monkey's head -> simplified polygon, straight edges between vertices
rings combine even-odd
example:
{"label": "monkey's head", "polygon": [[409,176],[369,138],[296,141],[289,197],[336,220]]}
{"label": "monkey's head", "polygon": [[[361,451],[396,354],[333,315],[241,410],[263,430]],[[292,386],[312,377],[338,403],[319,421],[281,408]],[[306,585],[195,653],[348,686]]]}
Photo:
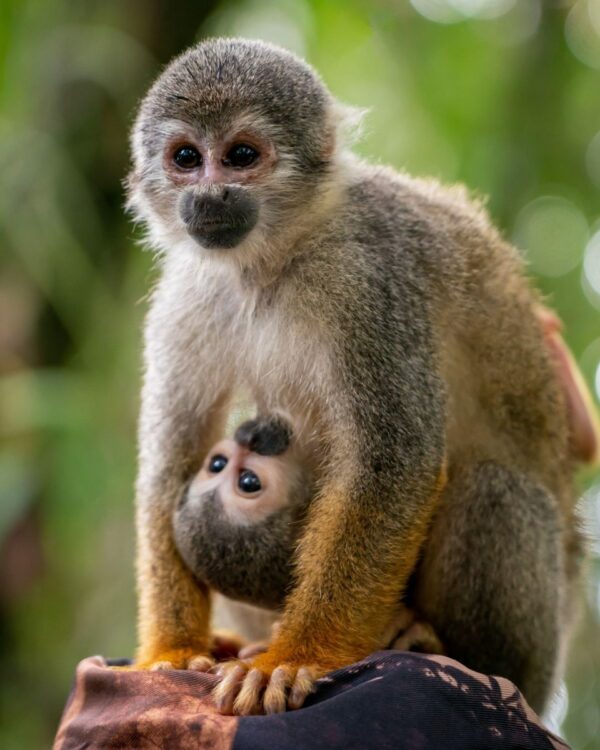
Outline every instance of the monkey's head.
{"label": "monkey's head", "polygon": [[281,443],[277,453],[262,455],[248,448],[237,440],[223,440],[211,449],[202,467],[182,497],[173,515],[174,538],[180,555],[196,577],[227,596],[271,608],[279,608],[291,584],[295,546],[312,493],[311,482],[291,448]]}
{"label": "monkey's head", "polygon": [[295,218],[319,201],[318,195],[332,170],[335,154],[336,132],[342,111],[313,70],[290,52],[261,42],[237,39],[212,39],[199,44],[172,61],[150,89],[139,110],[132,137],[133,167],[129,177],[129,207],[147,224],[152,242],[165,251],[183,243],[206,255],[241,255],[266,238],[275,237],[289,226],[292,212]]}

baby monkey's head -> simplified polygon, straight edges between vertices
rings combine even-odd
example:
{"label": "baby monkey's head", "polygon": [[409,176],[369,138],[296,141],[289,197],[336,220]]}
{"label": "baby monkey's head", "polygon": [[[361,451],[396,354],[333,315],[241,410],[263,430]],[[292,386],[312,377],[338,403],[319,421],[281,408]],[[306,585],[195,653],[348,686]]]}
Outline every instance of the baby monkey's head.
{"label": "baby monkey's head", "polygon": [[314,71],[291,53],[265,43],[238,39],[212,39],[193,47],[172,61],[154,84],[141,105],[132,135],[133,167],[129,177],[129,205],[147,225],[154,243],[165,251],[183,241],[208,254],[245,246],[244,240],[272,238],[289,226],[291,215],[309,209],[332,164],[335,148],[334,101]]}
{"label": "baby monkey's head", "polygon": [[271,608],[278,608],[282,603],[291,583],[295,547],[313,492],[311,477],[296,454],[291,428],[280,419],[256,419],[241,424],[232,440],[224,440],[213,446],[200,469],[181,498],[173,516],[174,537],[180,555],[197,578],[229,597]]}

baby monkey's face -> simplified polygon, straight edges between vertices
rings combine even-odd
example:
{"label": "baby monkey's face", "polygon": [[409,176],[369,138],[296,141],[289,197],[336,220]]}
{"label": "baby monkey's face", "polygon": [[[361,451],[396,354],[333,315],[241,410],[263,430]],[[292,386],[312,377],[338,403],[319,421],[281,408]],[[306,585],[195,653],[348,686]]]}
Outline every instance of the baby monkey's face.
{"label": "baby monkey's face", "polygon": [[199,471],[183,495],[173,515],[174,538],[181,557],[195,576],[226,596],[270,608],[280,607],[291,584],[294,552],[307,508],[312,496],[312,483],[290,440],[291,430],[282,422],[270,419],[248,420],[237,428],[234,440],[224,440],[213,446]]}
{"label": "baby monkey's face", "polygon": [[220,442],[213,447],[200,470],[189,487],[189,500],[193,502],[216,502],[220,504],[225,514],[233,524],[248,525],[262,521],[287,504],[289,499],[290,483],[294,478],[297,468],[289,453],[277,456],[259,454],[239,445],[235,440],[228,439]]}

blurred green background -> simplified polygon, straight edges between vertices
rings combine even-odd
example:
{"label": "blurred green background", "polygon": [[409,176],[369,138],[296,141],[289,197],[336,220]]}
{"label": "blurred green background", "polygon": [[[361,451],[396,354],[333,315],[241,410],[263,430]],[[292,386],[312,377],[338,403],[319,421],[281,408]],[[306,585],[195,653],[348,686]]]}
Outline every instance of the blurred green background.
{"label": "blurred green background", "polygon": [[[553,2],[544,0],[252,0],[197,2],[177,0],[0,0],[0,745],[4,750],[49,747],[78,659],[90,654],[129,655],[134,647],[134,615],[132,495],[140,362],[140,326],[153,273],[151,256],[139,247],[133,225],[124,217],[122,181],[128,165],[127,135],[136,103],[161,66],[184,47],[210,34],[242,35],[276,41],[308,58],[341,100],[372,109],[358,150],[372,159],[448,181],[463,181],[488,199],[493,218],[527,255],[534,277],[566,324],[566,336],[597,398],[600,382],[600,0]],[[551,720],[577,750],[600,748],[600,475],[587,470],[581,478],[583,517],[593,555],[583,590],[585,608]]]}

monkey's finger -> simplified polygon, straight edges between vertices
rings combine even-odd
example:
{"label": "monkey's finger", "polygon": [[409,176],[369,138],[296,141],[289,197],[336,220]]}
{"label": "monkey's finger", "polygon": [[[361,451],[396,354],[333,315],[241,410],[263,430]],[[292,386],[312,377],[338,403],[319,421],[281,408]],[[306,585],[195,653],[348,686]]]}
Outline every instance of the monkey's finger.
{"label": "monkey's finger", "polygon": [[261,695],[267,679],[264,673],[258,669],[250,669],[245,678],[233,706],[233,712],[238,715],[249,715],[261,713]]}
{"label": "monkey's finger", "polygon": [[269,645],[269,641],[264,640],[253,643],[246,646],[239,651],[238,657],[243,660],[248,659],[266,651]]}
{"label": "monkey's finger", "polygon": [[175,669],[175,668],[172,662],[167,660],[160,660],[162,661],[157,661],[153,663],[150,667],[150,671],[156,671],[171,670]]}
{"label": "monkey's finger", "polygon": [[309,694],[315,691],[316,672],[309,667],[303,666],[298,669],[295,679],[291,688],[288,700],[288,707],[293,710],[300,708]]}
{"label": "monkey's finger", "polygon": [[246,640],[241,638],[237,634],[230,631],[222,630],[213,633],[210,655],[217,661],[223,661],[227,659],[234,659],[238,657],[240,649],[248,645]]}
{"label": "monkey's finger", "polygon": [[213,691],[214,698],[217,709],[221,714],[232,715],[233,713],[234,702],[248,669],[242,664],[236,663],[230,668],[225,669],[225,664],[216,674],[222,674],[223,678]]}
{"label": "monkey's finger", "polygon": [[187,663],[187,669],[193,671],[206,672],[210,670],[215,664],[215,660],[209,656],[203,655],[197,655],[190,658]]}
{"label": "monkey's finger", "polygon": [[429,623],[422,621],[415,621],[407,630],[392,643],[391,648],[400,650],[421,652],[435,654],[444,654],[445,650],[433,627]]}
{"label": "monkey's finger", "polygon": [[279,666],[273,671],[266,689],[263,702],[264,710],[266,714],[272,714],[285,712],[287,703],[287,693],[293,681],[294,674],[291,668],[286,666]]}

